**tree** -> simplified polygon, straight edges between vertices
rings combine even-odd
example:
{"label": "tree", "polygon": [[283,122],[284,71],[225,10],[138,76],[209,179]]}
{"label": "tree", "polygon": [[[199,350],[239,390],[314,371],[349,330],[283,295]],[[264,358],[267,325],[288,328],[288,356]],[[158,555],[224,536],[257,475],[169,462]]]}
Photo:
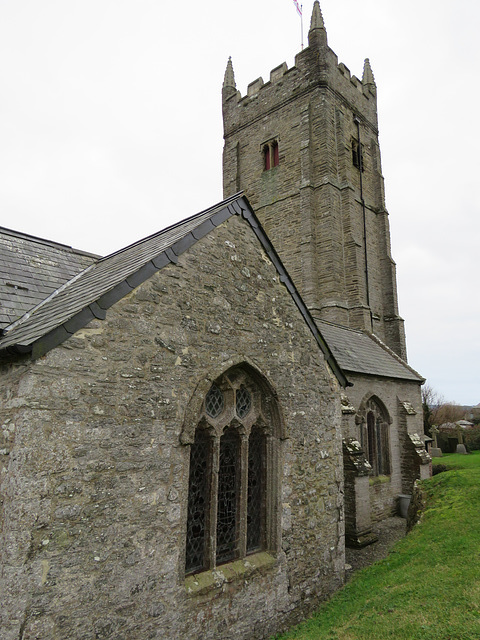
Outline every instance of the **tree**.
{"label": "tree", "polygon": [[454,403],[444,403],[437,408],[433,413],[434,424],[439,425],[447,423],[454,423],[460,420],[465,418],[465,413],[466,413],[464,408]]}
{"label": "tree", "polygon": [[424,425],[424,433],[431,436],[430,426],[444,424],[449,422],[454,423],[465,417],[465,409],[457,404],[450,402],[445,402],[444,398],[433,389],[430,385],[427,384],[422,387],[422,401]]}
{"label": "tree", "polygon": [[431,437],[431,433],[430,429],[435,423],[434,416],[437,409],[440,406],[444,403],[443,397],[439,394],[429,385],[425,384],[422,388],[422,405],[423,411],[424,433]]}

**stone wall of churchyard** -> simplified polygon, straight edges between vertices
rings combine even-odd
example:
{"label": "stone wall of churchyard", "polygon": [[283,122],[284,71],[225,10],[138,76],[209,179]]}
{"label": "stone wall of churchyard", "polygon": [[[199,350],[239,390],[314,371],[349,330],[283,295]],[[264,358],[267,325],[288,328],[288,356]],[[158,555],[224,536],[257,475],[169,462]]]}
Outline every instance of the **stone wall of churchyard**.
{"label": "stone wall of churchyard", "polygon": [[[110,309],[105,321],[95,321],[35,362],[15,360],[2,364],[2,428],[9,442],[8,454],[2,450],[2,601],[0,626],[3,640],[45,638],[138,640],[148,638],[259,639],[296,620],[342,584],[344,564],[343,479],[338,386],[294,304],[247,224],[234,217],[217,229]],[[287,438],[279,442],[280,469],[278,527],[279,547],[257,555],[251,562],[230,563],[218,571],[205,572],[195,586],[184,577],[186,506],[190,446],[180,443],[186,409],[198,388],[207,389],[211,381],[232,365],[245,361],[262,373],[276,391]]]}
{"label": "stone wall of churchyard", "polygon": [[[408,434],[423,433],[423,419],[420,384],[413,382],[347,373],[348,378],[354,385],[346,390],[351,405],[357,409],[357,414],[350,414],[343,417],[343,437],[356,439],[360,441],[359,410],[363,401],[374,395],[381,401],[387,410],[391,420],[389,432],[391,474],[387,477],[377,478],[370,478],[370,502],[365,504],[365,508],[370,508],[372,521],[380,520],[394,513],[397,507],[398,495],[410,491],[415,478],[419,476],[418,461],[413,451],[409,456],[408,464],[404,461]],[[407,414],[403,403],[408,402],[416,413]]]}

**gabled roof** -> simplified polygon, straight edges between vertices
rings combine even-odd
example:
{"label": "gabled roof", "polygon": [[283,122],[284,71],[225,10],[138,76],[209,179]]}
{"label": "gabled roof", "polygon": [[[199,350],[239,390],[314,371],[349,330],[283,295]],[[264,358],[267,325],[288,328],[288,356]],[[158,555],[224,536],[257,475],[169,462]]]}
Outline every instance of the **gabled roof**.
{"label": "gabled roof", "polygon": [[38,304],[59,287],[93,262],[98,256],[77,250],[71,247],[0,227],[0,328],[7,326]]}
{"label": "gabled roof", "polygon": [[35,307],[4,329],[3,336],[0,340],[0,351],[33,352],[33,357],[39,357],[68,338],[94,318],[105,319],[106,310],[166,265],[177,262],[179,256],[216,227],[232,216],[239,215],[248,222],[273,264],[308,326],[334,374],[343,387],[350,384],[322,336],[269,239],[252,210],[246,198],[241,194],[237,194],[213,207],[135,243],[106,257],[99,259],[58,288]]}
{"label": "gabled roof", "polygon": [[377,337],[364,331],[351,329],[324,321],[317,321],[318,326],[336,359],[344,371],[390,378],[395,378],[415,381],[420,383],[425,380]]}

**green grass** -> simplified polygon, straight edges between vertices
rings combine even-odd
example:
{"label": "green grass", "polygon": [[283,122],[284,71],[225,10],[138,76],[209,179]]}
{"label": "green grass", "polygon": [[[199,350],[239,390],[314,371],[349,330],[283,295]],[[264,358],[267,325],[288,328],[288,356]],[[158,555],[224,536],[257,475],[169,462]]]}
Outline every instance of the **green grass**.
{"label": "green grass", "polygon": [[409,640],[480,640],[480,451],[467,455],[451,454],[435,460],[433,464],[445,464],[449,470],[421,483],[426,496],[426,509],[420,521],[408,536],[399,542],[387,558],[357,573],[349,583],[318,610],[314,617],[284,635],[277,636],[278,640],[385,640],[389,638]]}

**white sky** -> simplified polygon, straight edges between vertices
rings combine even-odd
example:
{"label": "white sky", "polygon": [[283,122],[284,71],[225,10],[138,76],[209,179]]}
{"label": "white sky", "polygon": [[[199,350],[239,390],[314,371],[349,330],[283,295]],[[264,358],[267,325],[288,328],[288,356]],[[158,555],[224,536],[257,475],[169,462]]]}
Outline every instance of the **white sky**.
{"label": "white sky", "polygon": [[[271,70],[284,61],[293,67],[295,54],[300,50],[300,21],[291,0],[225,0],[169,2],[154,0],[0,0],[0,225],[104,255],[222,200],[221,159],[222,147],[221,86],[228,56],[233,58],[237,86],[244,95],[248,84],[260,75],[267,81]],[[480,320],[479,270],[480,214],[480,150],[478,130],[480,95],[480,4],[472,0],[320,0],[330,46],[351,72],[361,78],[364,58],[369,56],[377,83],[381,149],[392,235],[392,254],[397,263],[400,312],[406,321],[409,361],[445,399],[464,404],[479,404]],[[307,37],[313,0],[304,1],[304,41]]]}

